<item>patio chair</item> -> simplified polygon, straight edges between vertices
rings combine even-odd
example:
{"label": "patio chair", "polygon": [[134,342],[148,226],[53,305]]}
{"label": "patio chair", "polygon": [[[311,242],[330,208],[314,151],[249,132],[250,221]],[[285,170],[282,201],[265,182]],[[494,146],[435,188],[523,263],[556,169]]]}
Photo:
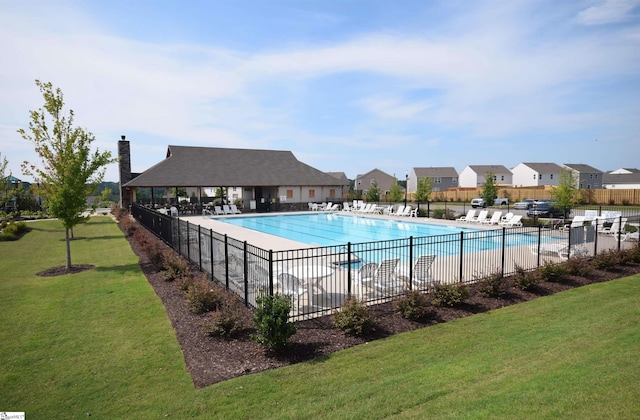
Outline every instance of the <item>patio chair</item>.
{"label": "patio chair", "polygon": [[400,259],[398,258],[391,258],[389,259],[384,259],[377,268],[374,277],[374,287],[382,296],[380,297],[390,297],[401,293],[404,289],[404,284],[396,275],[396,269]]}
{"label": "patio chair", "polygon": [[467,214],[455,220],[457,221],[466,222],[472,220],[475,216],[476,210],[474,209],[470,210],[469,210]]}
{"label": "patio chair", "polygon": [[393,216],[402,216],[402,215],[404,211],[405,207],[404,205],[400,205],[396,210],[396,211],[390,214]]}
{"label": "patio chair", "polygon": [[277,287],[282,293],[283,295],[294,296],[298,298],[307,292],[307,286],[302,282],[295,276],[291,274],[287,273],[282,273],[277,276],[276,283]]}
{"label": "patio chair", "polygon": [[229,206],[232,214],[241,214],[241,212],[237,207],[237,205],[233,204]]}
{"label": "patio chair", "polygon": [[[436,254],[427,254],[423,255],[420,255],[413,265],[413,276],[411,284],[414,289],[425,290],[433,284],[433,277],[431,268],[436,258]],[[408,281],[410,272],[408,264],[403,264],[397,271],[397,277],[405,279]]]}
{"label": "patio chair", "polygon": [[470,220],[469,222],[474,223],[482,223],[487,220],[488,212],[488,210],[482,210],[476,218]]}
{"label": "patio chair", "polygon": [[232,210],[230,209],[229,205],[226,204],[222,206],[222,207],[224,214],[233,214]]}
{"label": "patio chair", "polygon": [[411,205],[407,205],[403,211],[401,215],[401,216],[406,217],[410,217],[411,215],[412,210],[412,206]]}
{"label": "patio chair", "polygon": [[624,218],[616,217],[610,226],[602,227],[598,232],[599,234],[608,235],[618,235],[625,232],[626,224],[628,219]]}
{"label": "patio chair", "polygon": [[571,223],[568,223],[561,226],[559,228],[560,231],[567,232],[572,228],[583,227],[585,222],[585,216],[575,216],[572,221]]}
{"label": "patio chair", "polygon": [[358,287],[358,292],[360,297],[363,297],[365,295],[364,290],[366,288],[372,291],[372,288],[375,276],[375,273],[378,267],[377,263],[364,263],[357,271],[353,273],[354,282]]}
{"label": "patio chair", "polygon": [[224,213],[221,206],[214,206],[214,214],[217,215],[224,215]]}
{"label": "patio chair", "polygon": [[509,211],[506,215],[501,218],[500,222],[506,222],[510,220],[514,215],[514,213],[510,212]]}
{"label": "patio chair", "polygon": [[514,215],[514,216],[509,219],[509,220],[504,222],[500,222],[500,226],[507,227],[522,227],[523,223],[521,222],[522,216],[523,215]]}
{"label": "patio chair", "polygon": [[500,223],[501,219],[502,212],[501,211],[497,211],[493,213],[491,218],[481,221],[482,224],[497,225]]}

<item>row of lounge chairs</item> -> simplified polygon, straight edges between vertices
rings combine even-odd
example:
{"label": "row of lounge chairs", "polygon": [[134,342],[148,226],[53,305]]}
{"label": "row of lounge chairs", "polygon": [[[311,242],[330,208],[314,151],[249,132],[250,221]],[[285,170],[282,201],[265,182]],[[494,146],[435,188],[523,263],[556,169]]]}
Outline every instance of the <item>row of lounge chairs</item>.
{"label": "row of lounge chairs", "polygon": [[495,211],[489,219],[487,210],[482,210],[476,217],[476,210],[472,209],[465,215],[455,220],[460,222],[481,224],[492,225],[496,225],[504,227],[519,227],[523,226],[521,219],[522,219],[522,215],[515,215],[510,212],[503,216],[501,211]]}
{"label": "row of lounge chairs", "polygon": [[381,214],[390,216],[411,217],[417,217],[417,209],[413,209],[410,205],[405,206],[401,204],[395,211],[392,205],[382,206],[372,203],[363,203],[355,200],[354,203],[351,207],[348,203],[344,203],[342,211],[355,213],[368,214]]}
{"label": "row of lounge chairs", "polygon": [[415,261],[411,270],[408,264],[399,264],[400,258],[391,258],[382,260],[379,264],[373,263],[364,263],[354,274],[355,284],[359,286],[361,297],[376,291],[386,296],[402,293],[408,286],[409,276],[410,270],[412,273],[411,283],[413,288],[424,290],[433,285],[434,281],[432,271],[432,267],[437,255],[430,254],[419,256]]}
{"label": "row of lounge chairs", "polygon": [[237,207],[236,205],[225,205],[227,204],[220,206],[214,206],[214,209],[213,214],[216,215],[224,215],[241,214],[241,212]]}

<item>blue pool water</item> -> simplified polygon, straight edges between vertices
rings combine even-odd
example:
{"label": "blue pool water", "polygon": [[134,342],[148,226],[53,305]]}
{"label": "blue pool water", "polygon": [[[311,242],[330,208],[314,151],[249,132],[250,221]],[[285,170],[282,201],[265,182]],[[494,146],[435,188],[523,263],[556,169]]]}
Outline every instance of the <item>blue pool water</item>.
{"label": "blue pool water", "polygon": [[460,226],[447,226],[409,222],[389,219],[382,219],[343,215],[332,213],[285,215],[248,217],[217,218],[216,220],[242,227],[308,244],[316,244],[322,246],[342,245],[349,242],[356,243],[401,239],[411,237],[423,237],[459,233],[460,231],[473,232],[479,230]]}

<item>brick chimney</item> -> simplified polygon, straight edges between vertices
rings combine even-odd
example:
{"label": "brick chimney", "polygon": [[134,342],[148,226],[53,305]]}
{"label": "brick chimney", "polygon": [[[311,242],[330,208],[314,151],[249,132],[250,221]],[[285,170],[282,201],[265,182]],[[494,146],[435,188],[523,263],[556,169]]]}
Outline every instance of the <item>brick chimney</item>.
{"label": "brick chimney", "polygon": [[121,139],[118,143],[118,147],[120,186],[120,206],[123,208],[128,210],[131,204],[131,193],[128,188],[122,186],[132,179],[131,169],[130,146],[130,142],[126,140],[126,136],[122,134]]}

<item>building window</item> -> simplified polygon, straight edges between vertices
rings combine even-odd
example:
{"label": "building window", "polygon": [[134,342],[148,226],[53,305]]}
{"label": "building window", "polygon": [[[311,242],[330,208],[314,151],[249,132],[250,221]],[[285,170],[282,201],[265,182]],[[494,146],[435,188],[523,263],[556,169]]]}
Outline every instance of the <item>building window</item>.
{"label": "building window", "polygon": [[452,183],[453,185],[457,184],[457,178],[452,178]]}
{"label": "building window", "polygon": [[553,174],[550,174],[550,179],[553,179]]}
{"label": "building window", "polygon": [[441,183],[441,179],[440,177],[436,177],[435,179],[434,177],[434,183]]}
{"label": "building window", "polygon": [[286,195],[287,199],[292,199],[293,197],[293,190],[289,189],[287,190],[286,191]]}
{"label": "building window", "polygon": [[376,183],[375,179],[371,179],[370,181],[370,185],[374,185]]}
{"label": "building window", "polygon": [[314,189],[310,189],[309,192],[309,198],[315,198],[315,191]]}
{"label": "building window", "polygon": [[536,174],[533,174],[533,179],[536,180]]}
{"label": "building window", "polygon": [[495,174],[493,177],[493,181],[496,182],[497,181],[497,177]]}
{"label": "building window", "polygon": [[504,181],[505,179],[504,175],[501,175],[501,181]]}
{"label": "building window", "polygon": [[598,179],[598,174],[595,174],[595,178]]}

